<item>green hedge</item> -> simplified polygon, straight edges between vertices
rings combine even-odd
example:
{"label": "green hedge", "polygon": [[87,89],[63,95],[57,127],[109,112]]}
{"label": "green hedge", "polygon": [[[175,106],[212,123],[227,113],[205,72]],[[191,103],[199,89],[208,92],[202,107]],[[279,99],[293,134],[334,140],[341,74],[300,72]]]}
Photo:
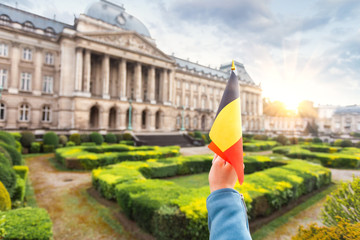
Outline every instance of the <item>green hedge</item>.
{"label": "green hedge", "polygon": [[117,138],[115,134],[111,133],[107,133],[105,136],[105,141],[106,143],[110,143],[112,144],[117,143]]}
{"label": "green hedge", "polygon": [[[136,221],[139,225],[158,239],[208,239],[206,199],[209,194],[209,187],[191,188],[186,188],[169,181],[148,178],[159,178],[208,171],[211,165],[212,155],[183,157],[155,160],[149,160],[145,162],[125,162],[93,170],[93,184],[106,198],[111,199],[115,198],[127,216]],[[288,164],[253,173],[245,176],[245,183],[241,186],[236,184],[236,189],[244,194],[247,207],[251,218],[268,215],[281,207],[303,195],[331,182],[331,172],[323,167],[298,160],[287,161]],[[246,161],[255,161],[249,157]],[[256,162],[261,161],[257,158]]]}
{"label": "green hedge", "polygon": [[11,209],[11,199],[9,194],[7,190],[0,180],[0,212],[2,211],[6,211]]}
{"label": "green hedge", "polygon": [[5,222],[4,227],[6,234],[4,240],[48,240],[52,239],[52,223],[48,214],[45,209],[37,208],[21,208],[13,210],[4,212],[0,212],[0,218],[5,215]]}
{"label": "green hedge", "polygon": [[13,168],[16,174],[20,176],[22,179],[27,180],[29,169],[27,166],[13,166]]}
{"label": "green hedge", "polygon": [[7,132],[1,131],[0,132],[0,141],[1,141],[11,146],[16,147],[15,139],[13,135]]}
{"label": "green hedge", "polygon": [[132,140],[122,140],[118,143],[121,144],[122,144],[130,146],[134,146],[134,141]]}
{"label": "green hedge", "polygon": [[48,132],[44,134],[43,139],[44,146],[46,145],[50,145],[54,146],[55,149],[59,144],[59,139],[58,135],[54,132]]}
{"label": "green hedge", "polygon": [[[138,161],[150,159],[156,159],[176,156],[180,154],[179,153],[180,148],[177,146],[164,147],[150,146],[144,146],[138,147],[116,144],[117,145],[97,146],[86,146],[66,148],[56,149],[56,160],[65,166],[70,168],[93,169],[102,166],[118,163],[124,161]],[[70,166],[69,162],[74,162],[79,163],[75,166]]]}
{"label": "green hedge", "polygon": [[[278,147],[273,149],[273,153],[278,153],[286,155],[288,157],[293,158],[308,159],[310,160],[315,159],[320,161],[323,166],[337,168],[342,168],[349,169],[347,168],[356,169],[360,168],[360,149],[354,148],[349,148],[337,149],[335,153],[314,152],[307,149],[317,149],[317,147],[314,148],[309,146],[299,145],[294,146]],[[331,152],[332,147],[328,147],[329,151]]]}
{"label": "green hedge", "polygon": [[14,192],[12,198],[12,202],[18,201],[23,202],[24,200],[26,189],[26,183],[24,179],[23,179],[18,175],[16,175],[16,188],[15,186]]}
{"label": "green hedge", "polygon": [[104,141],[104,139],[102,135],[96,132],[92,132],[90,135],[90,138],[92,142],[96,143],[96,145],[101,145]]}
{"label": "green hedge", "polygon": [[28,131],[26,131],[21,133],[21,137],[20,141],[22,146],[26,148],[30,148],[31,147],[31,143],[34,142],[35,142],[35,136],[32,132]]}
{"label": "green hedge", "polygon": [[16,176],[15,172],[10,165],[7,165],[3,163],[0,163],[0,180],[4,185],[9,193],[10,197],[12,197],[16,186]]}
{"label": "green hedge", "polygon": [[72,134],[71,134],[69,138],[69,142],[70,141],[76,144],[76,145],[80,145],[81,143],[81,139],[80,134],[76,133]]}
{"label": "green hedge", "polygon": [[40,153],[41,151],[41,147],[40,143],[36,142],[34,142],[31,144],[30,151],[32,153]]}
{"label": "green hedge", "polygon": [[21,155],[16,149],[16,148],[10,145],[6,144],[2,142],[0,142],[0,146],[4,148],[9,154],[11,158],[11,161],[13,165],[23,165],[24,163]]}
{"label": "green hedge", "polygon": [[275,141],[258,141],[252,140],[251,142],[243,143],[243,150],[246,151],[252,152],[261,151],[270,150],[279,144]]}

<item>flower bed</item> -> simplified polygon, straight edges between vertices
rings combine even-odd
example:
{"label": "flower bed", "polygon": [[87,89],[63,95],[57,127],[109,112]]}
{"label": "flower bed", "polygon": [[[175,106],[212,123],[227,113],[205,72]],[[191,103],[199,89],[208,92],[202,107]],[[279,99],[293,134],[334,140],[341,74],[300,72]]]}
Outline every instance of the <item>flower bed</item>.
{"label": "flower bed", "polygon": [[[311,159],[316,159],[320,161],[323,166],[337,168],[347,168],[356,169],[360,168],[360,149],[354,148],[336,148],[324,146],[322,147],[313,147],[306,145],[297,145],[293,146],[277,147],[272,150],[275,153],[283,154],[290,158]],[[314,152],[319,150],[320,149],[324,152]],[[329,149],[325,151],[329,153],[324,153],[325,149]]]}
{"label": "flower bed", "polygon": [[81,146],[56,149],[56,160],[66,167],[72,169],[86,169],[88,170],[124,161],[138,161],[150,159],[156,159],[177,156],[179,155],[179,146],[174,146],[166,147],[150,146],[135,147],[121,144],[100,146]]}
{"label": "flower bed", "polygon": [[[137,222],[139,226],[152,234],[158,239],[208,239],[206,199],[209,194],[209,187],[186,188],[169,181],[153,178],[159,178],[204,172],[208,171],[211,165],[212,156],[206,155],[198,155],[200,156],[183,157],[154,160],[149,160],[145,162],[125,162],[93,170],[93,186],[100,191],[103,196],[109,199],[116,199],[126,215]],[[256,172],[245,176],[245,183],[241,186],[236,184],[236,189],[244,194],[249,216],[253,219],[259,216],[267,216],[281,207],[303,195],[330,183],[331,179],[331,172],[323,167],[297,160],[281,163],[276,167],[270,168],[260,172]],[[256,162],[260,166],[262,161],[264,166],[269,163],[269,158],[261,160],[257,157],[245,157],[246,169],[250,162]]]}

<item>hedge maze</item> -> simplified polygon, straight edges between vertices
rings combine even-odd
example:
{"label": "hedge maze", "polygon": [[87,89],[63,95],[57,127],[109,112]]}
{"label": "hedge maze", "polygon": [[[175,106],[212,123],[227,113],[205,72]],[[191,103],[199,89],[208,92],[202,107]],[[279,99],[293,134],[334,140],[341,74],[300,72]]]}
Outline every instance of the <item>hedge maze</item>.
{"label": "hedge maze", "polygon": [[[208,172],[211,166],[212,155],[199,155],[198,156],[151,159],[143,161],[127,161],[92,170],[93,185],[105,198],[115,200],[129,218],[135,220],[138,225],[159,239],[208,239],[206,199],[210,192],[208,186],[195,188],[186,188],[166,179],[170,177],[199,173]],[[305,194],[309,193],[331,182],[331,171],[321,166],[299,160],[284,161],[274,160],[266,156],[250,156],[245,158],[246,171],[245,182],[242,186],[236,184],[235,188],[244,194],[250,220],[262,216],[267,216],[276,211],[283,206]]]}

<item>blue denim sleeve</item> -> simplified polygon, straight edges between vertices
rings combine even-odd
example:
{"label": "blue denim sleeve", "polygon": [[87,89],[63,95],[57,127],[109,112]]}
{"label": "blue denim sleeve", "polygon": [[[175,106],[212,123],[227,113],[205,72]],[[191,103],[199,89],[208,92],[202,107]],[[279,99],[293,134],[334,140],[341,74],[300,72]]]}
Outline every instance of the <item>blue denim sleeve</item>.
{"label": "blue denim sleeve", "polygon": [[243,200],[241,195],[235,190],[230,188],[223,188],[225,189],[220,189],[213,192],[209,195],[206,202],[208,213],[208,223],[210,234],[210,240],[247,240],[251,238],[245,204]]}

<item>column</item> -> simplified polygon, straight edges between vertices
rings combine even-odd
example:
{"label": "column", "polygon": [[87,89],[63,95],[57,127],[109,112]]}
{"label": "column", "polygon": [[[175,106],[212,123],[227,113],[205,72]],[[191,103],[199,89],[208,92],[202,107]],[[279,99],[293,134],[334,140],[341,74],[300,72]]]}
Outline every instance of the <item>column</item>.
{"label": "column", "polygon": [[241,109],[242,114],[245,114],[246,110],[246,99],[245,92],[240,93],[242,94],[242,98]]}
{"label": "column", "polygon": [[90,93],[90,88],[91,70],[91,54],[90,50],[86,50],[85,52],[84,69],[83,89],[85,92]]}
{"label": "column", "polygon": [[77,92],[82,91],[82,87],[83,71],[83,49],[81,48],[77,48],[76,51],[76,62],[75,79],[75,91]]}
{"label": "column", "polygon": [[185,106],[185,100],[186,92],[185,85],[185,81],[182,80],[181,87],[181,95],[182,93],[181,98],[181,107],[184,106]]}
{"label": "column", "polygon": [[263,103],[261,95],[259,95],[258,97],[259,101],[258,99],[259,102],[259,104],[258,115],[260,115],[260,117],[263,113]]}
{"label": "column", "polygon": [[103,90],[103,94],[102,94],[104,99],[110,99],[109,90],[109,83],[110,73],[109,75],[110,69],[110,62],[109,55],[104,55],[102,62],[102,78]]}
{"label": "column", "polygon": [[155,96],[155,68],[154,66],[150,66],[150,68],[148,72],[148,76],[149,82],[148,80],[149,96],[150,102],[151,104],[155,104],[156,103]]}
{"label": "column", "polygon": [[194,109],[193,102],[193,85],[190,81],[189,86],[190,93],[189,100],[189,106],[191,110]]}
{"label": "column", "polygon": [[[202,88],[201,84],[198,84],[197,89],[198,89],[197,93],[198,91],[198,98],[197,105],[198,107],[196,108],[201,109],[202,109],[202,101],[201,103],[202,97]],[[198,126],[201,126],[201,116],[200,119],[199,123],[200,125]]]}
{"label": "column", "polygon": [[9,93],[12,93],[17,94],[18,92],[19,79],[20,75],[19,70],[20,52],[20,48],[18,43],[12,43],[11,48],[12,46],[11,53],[11,70],[10,75],[11,73],[10,79],[9,90],[8,88]]}
{"label": "column", "polygon": [[125,101],[127,101],[126,91],[127,91],[126,87],[126,83],[127,73],[126,64],[127,64],[125,59],[122,59],[119,63],[118,69],[119,85],[118,83],[119,89],[118,89],[120,96],[120,100]]}
{"label": "column", "polygon": [[176,91],[174,91],[174,86],[175,86],[174,82],[175,76],[175,72],[174,70],[170,70],[169,75],[169,95],[168,93],[169,98],[168,100],[170,104],[174,104],[175,102],[175,95]]}
{"label": "column", "polygon": [[156,121],[155,123],[156,119],[156,113],[150,111],[148,115],[149,119],[149,126],[148,130],[153,131],[155,131],[155,127]]}
{"label": "column", "polygon": [[32,84],[32,91],[34,95],[40,96],[41,95],[42,75],[41,77],[42,61],[42,48],[40,48],[36,47],[34,57],[34,64],[35,68],[33,81]]}
{"label": "column", "polygon": [[142,77],[141,70],[141,65],[138,61],[135,66],[135,74],[134,78],[135,82],[135,98],[137,102],[142,102],[142,82],[141,75]]}
{"label": "column", "polygon": [[163,69],[161,73],[162,75],[162,87],[163,91],[162,94],[162,100],[165,105],[169,104],[168,103],[168,78],[167,69]]}

